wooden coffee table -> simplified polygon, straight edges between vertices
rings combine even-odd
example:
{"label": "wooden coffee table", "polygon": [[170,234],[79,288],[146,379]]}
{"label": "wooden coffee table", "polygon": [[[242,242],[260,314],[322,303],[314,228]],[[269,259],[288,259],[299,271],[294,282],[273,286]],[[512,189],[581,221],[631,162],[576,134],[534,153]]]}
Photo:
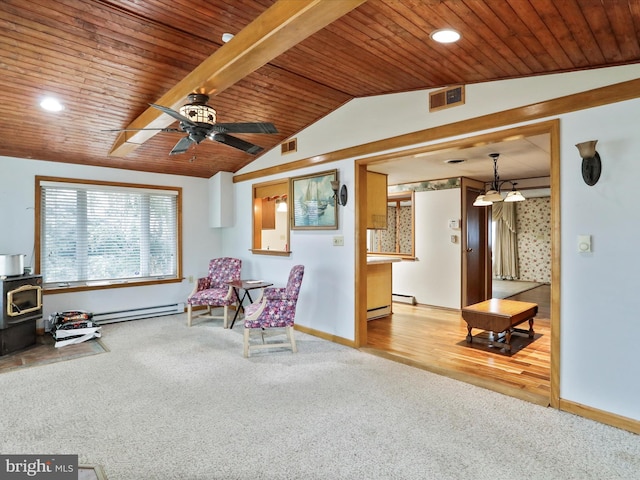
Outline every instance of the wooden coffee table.
{"label": "wooden coffee table", "polygon": [[[476,337],[477,341],[485,342],[492,346],[504,348],[511,353],[511,334],[515,332],[527,334],[529,338],[533,338],[535,333],[533,329],[534,318],[538,310],[538,305],[533,303],[493,298],[482,302],[462,308],[462,316],[467,324],[468,334],[466,339],[469,344],[473,342],[472,328],[477,328],[495,333],[487,340]],[[525,321],[529,322],[529,330],[514,328]]]}

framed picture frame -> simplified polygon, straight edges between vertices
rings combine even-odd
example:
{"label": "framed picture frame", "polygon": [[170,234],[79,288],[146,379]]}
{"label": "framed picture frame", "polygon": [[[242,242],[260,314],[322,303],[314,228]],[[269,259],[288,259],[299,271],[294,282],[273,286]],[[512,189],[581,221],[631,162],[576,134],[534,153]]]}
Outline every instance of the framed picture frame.
{"label": "framed picture frame", "polygon": [[334,192],[331,185],[331,181],[338,180],[337,169],[307,175],[290,178],[290,192],[291,196],[290,207],[290,229],[295,230],[330,230],[338,228],[337,207]]}

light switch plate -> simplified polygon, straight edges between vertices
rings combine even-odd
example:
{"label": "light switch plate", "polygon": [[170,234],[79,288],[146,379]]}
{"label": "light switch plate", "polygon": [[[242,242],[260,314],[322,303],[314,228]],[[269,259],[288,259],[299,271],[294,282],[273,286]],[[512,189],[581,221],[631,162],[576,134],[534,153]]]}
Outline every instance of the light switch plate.
{"label": "light switch plate", "polygon": [[344,237],[342,236],[334,236],[333,239],[333,246],[344,246]]}

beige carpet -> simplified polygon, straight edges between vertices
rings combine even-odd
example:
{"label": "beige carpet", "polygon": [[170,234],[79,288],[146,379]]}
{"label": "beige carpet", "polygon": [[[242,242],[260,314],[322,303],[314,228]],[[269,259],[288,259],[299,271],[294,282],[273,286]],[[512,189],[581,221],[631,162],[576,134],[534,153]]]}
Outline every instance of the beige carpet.
{"label": "beige carpet", "polygon": [[4,408],[0,409],[0,451],[7,454],[52,453],[79,454],[79,464],[101,465],[110,480],[431,480],[570,480],[637,479],[640,468],[640,443],[637,435],[550,408],[542,407],[297,332],[298,354],[288,350],[258,351],[247,359],[242,356],[242,328],[223,329],[220,321],[209,321],[186,327],[186,314],[103,326],[103,339],[110,352],[1,374],[0,387]]}

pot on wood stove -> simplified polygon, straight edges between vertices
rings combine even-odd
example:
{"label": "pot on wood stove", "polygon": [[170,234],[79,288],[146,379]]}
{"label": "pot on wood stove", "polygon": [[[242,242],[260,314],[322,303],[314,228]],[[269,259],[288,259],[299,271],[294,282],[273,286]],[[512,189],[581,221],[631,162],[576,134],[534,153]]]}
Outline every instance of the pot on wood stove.
{"label": "pot on wood stove", "polygon": [[0,254],[0,277],[9,276],[24,275],[24,260],[27,255],[21,254]]}

